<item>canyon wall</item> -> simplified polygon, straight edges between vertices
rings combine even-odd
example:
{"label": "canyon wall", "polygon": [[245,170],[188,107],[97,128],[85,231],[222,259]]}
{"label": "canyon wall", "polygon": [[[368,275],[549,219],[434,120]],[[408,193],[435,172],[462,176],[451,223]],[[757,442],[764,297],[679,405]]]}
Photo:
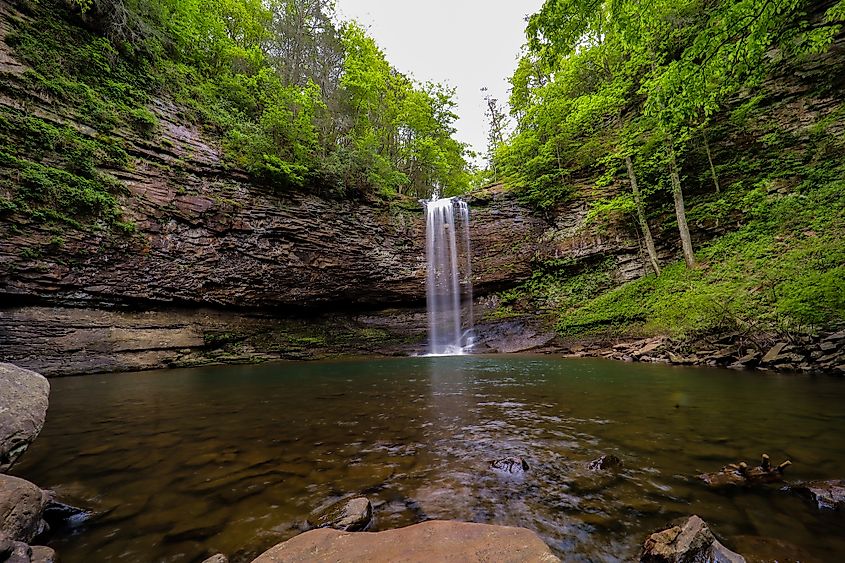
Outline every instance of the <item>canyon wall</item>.
{"label": "canyon wall", "polygon": [[[108,132],[109,142],[122,147],[130,158],[127,165],[100,170],[118,181],[122,220],[133,227],[125,232],[102,224],[63,224],[19,211],[0,212],[0,359],[55,375],[285,358],[313,358],[336,354],[408,353],[422,348],[425,338],[424,300],[425,296],[424,218],[421,206],[415,201],[365,202],[326,198],[314,193],[281,190],[254,182],[246,173],[227,166],[216,138],[185,118],[183,108],[161,97],[148,106],[158,122],[152,135],[123,126]],[[534,213],[501,187],[493,187],[469,197],[472,211],[473,280],[478,297],[519,284],[531,275],[535,260],[561,256],[616,255],[620,280],[641,275],[644,269],[637,239],[619,229],[596,234],[582,226],[587,204],[582,199],[558,210],[553,220]],[[30,71],[6,40],[15,18],[26,18],[7,2],[0,2],[0,113],[22,116],[74,131],[80,138],[101,141],[104,137],[85,112],[34,86]],[[15,157],[59,166],[49,150],[35,149],[22,131],[13,141]],[[11,199],[22,172],[4,161],[0,163],[0,196]]]}

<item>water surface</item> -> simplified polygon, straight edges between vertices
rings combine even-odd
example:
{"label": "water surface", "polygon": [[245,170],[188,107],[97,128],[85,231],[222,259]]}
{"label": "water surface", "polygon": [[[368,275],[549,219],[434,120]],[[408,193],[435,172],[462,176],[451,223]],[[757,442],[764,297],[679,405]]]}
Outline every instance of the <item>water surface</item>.
{"label": "water surface", "polygon": [[[438,518],[522,526],[535,530],[566,561],[633,560],[644,537],[673,518],[694,513],[707,520],[724,543],[739,550],[766,537],[797,546],[812,561],[845,561],[843,514],[821,513],[805,502],[773,489],[724,493],[709,491],[695,476],[741,459],[755,462],[764,451],[777,463],[788,457],[794,463],[787,473],[791,479],[845,478],[845,384],[842,380],[588,360],[564,360],[532,356],[462,356],[234,366],[53,379],[47,425],[14,472],[102,514],[82,530],[53,540],[64,563],[100,561],[199,561],[217,551],[244,562],[277,542],[294,536],[311,510],[346,495],[366,494],[376,505],[376,530]],[[502,477],[489,469],[490,459],[522,455],[532,467],[524,479]],[[612,452],[625,462],[620,475],[590,473],[586,462]]]}

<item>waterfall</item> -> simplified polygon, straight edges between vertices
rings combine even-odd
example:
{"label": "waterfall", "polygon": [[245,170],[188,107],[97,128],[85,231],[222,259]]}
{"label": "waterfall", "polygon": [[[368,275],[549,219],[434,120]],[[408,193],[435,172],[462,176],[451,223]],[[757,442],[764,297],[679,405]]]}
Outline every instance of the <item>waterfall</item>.
{"label": "waterfall", "polygon": [[443,198],[424,202],[426,214],[426,248],[427,270],[426,290],[429,331],[429,353],[437,355],[450,354],[460,354],[471,345],[471,335],[473,323],[471,268],[471,251],[469,229],[469,208],[466,202],[457,198]]}

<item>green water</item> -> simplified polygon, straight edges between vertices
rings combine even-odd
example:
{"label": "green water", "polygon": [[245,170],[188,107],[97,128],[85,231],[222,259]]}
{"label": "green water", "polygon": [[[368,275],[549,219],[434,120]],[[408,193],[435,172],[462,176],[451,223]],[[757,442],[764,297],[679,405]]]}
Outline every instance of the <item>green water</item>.
{"label": "green water", "polygon": [[[790,479],[845,478],[845,381],[832,379],[527,356],[474,356],[235,366],[54,379],[47,425],[14,472],[101,514],[86,527],[52,540],[64,563],[100,561],[198,561],[217,551],[243,562],[277,542],[294,536],[311,510],[344,495],[366,494],[376,506],[376,529],[396,528],[433,517],[522,526],[535,530],[566,561],[632,560],[646,535],[674,517],[695,513],[706,519],[725,544],[738,550],[759,542],[759,537],[775,538],[806,554],[803,560],[845,561],[844,515],[820,512],[802,500],[773,489],[719,493],[708,490],[695,476],[741,459],[756,460],[765,451],[776,463],[791,458]],[[506,478],[489,470],[489,459],[521,454],[532,466],[525,479]],[[626,469],[617,476],[590,473],[584,463],[607,452],[622,458]]]}

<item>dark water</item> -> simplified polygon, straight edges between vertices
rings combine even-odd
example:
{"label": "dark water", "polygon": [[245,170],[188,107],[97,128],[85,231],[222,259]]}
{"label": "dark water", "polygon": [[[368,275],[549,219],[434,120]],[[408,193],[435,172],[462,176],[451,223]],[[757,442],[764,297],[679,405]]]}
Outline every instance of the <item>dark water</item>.
{"label": "dark water", "polygon": [[[693,477],[743,458],[753,462],[764,451],[777,463],[788,457],[794,464],[787,473],[791,479],[845,478],[845,383],[841,380],[621,363],[598,360],[561,360],[529,356],[419,358],[207,368],[54,380],[47,426],[14,472],[102,514],[82,531],[53,540],[65,563],[100,561],[197,561],[218,550],[240,562],[293,535],[311,510],[339,496],[364,493],[376,504],[377,530],[398,527],[433,517],[522,526],[536,530],[565,561],[631,561],[646,534],[678,516],[695,513],[707,520],[724,543],[736,549],[759,549],[759,535],[792,544],[810,560],[845,561],[845,515],[818,510],[776,489],[717,494]],[[525,480],[503,478],[488,469],[488,460],[521,454],[532,466]],[[617,477],[589,473],[584,464],[606,452],[622,458],[626,469]]]}

